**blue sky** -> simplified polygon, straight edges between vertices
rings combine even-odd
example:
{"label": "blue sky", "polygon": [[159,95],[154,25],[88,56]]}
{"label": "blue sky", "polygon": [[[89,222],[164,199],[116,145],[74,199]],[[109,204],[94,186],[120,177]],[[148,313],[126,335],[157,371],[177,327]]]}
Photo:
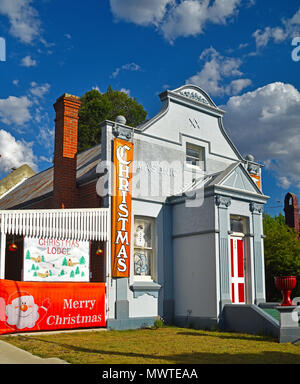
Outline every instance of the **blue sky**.
{"label": "blue sky", "polygon": [[[5,176],[11,168],[27,162],[37,171],[50,167],[53,153],[54,113],[53,104],[60,95],[66,92],[80,96],[91,88],[97,88],[103,93],[109,85],[116,89],[125,91],[145,106],[149,118],[158,113],[160,106],[158,94],[167,88],[174,89],[186,83],[192,83],[200,86],[227,112],[224,121],[225,128],[242,154],[253,154],[256,160],[264,163],[263,178],[263,191],[271,197],[265,211],[271,214],[282,212],[283,197],[289,190],[300,195],[300,69],[300,61],[293,60],[292,53],[297,46],[292,46],[293,39],[300,35],[300,1],[258,0],[87,0],[0,0],[0,36],[6,40],[6,61],[0,61],[0,172],[0,177]],[[294,59],[299,57],[295,50]]]}

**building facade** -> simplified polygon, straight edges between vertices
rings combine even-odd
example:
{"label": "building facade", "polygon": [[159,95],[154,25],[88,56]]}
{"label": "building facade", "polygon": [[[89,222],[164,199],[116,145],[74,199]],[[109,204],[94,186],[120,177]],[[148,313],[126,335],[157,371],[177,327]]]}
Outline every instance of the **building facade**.
{"label": "building facade", "polygon": [[[212,327],[221,325],[223,307],[229,303],[257,305],[265,301],[264,259],[262,217],[263,207],[269,198],[262,193],[261,164],[256,163],[251,155],[243,158],[224,129],[222,120],[224,113],[201,88],[191,85],[186,85],[172,91],[165,91],[160,96],[162,105],[159,113],[141,126],[130,128],[124,119],[102,122],[102,143],[77,156],[77,126],[80,103],[78,98],[65,94],[55,104],[56,118],[54,166],[28,179],[0,199],[1,213],[14,212],[20,217],[23,209],[31,214],[36,210],[41,214],[57,212],[52,225],[57,227],[59,215],[74,215],[65,238],[78,240],[78,228],[83,222],[74,218],[83,215],[90,228],[85,239],[90,241],[89,277],[84,284],[99,282],[105,284],[105,326],[111,329],[130,329],[152,324],[159,315],[167,322],[183,326]],[[7,249],[15,230],[5,231],[2,224],[1,261],[1,279],[21,281],[24,277],[24,255],[19,251],[19,264],[12,262]],[[120,191],[119,212],[114,209],[116,189]],[[113,266],[117,260],[121,273],[115,275]],[[24,229],[18,229],[20,242],[24,241]],[[114,248],[119,241],[121,246],[116,255]],[[93,214],[100,217],[98,228]],[[36,236],[43,237],[44,233],[37,229]],[[57,232],[52,228],[51,237],[57,237]],[[51,282],[51,275],[45,278]],[[99,229],[103,236],[98,237]]]}

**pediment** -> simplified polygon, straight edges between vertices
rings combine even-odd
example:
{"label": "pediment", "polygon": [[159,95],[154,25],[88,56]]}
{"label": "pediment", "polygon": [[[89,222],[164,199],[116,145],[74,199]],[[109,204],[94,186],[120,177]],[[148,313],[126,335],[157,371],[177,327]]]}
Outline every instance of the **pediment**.
{"label": "pediment", "polygon": [[243,166],[244,165],[238,164],[232,171],[228,173],[220,183],[219,185],[231,188],[249,192],[258,194],[256,193],[262,194],[262,193]]}

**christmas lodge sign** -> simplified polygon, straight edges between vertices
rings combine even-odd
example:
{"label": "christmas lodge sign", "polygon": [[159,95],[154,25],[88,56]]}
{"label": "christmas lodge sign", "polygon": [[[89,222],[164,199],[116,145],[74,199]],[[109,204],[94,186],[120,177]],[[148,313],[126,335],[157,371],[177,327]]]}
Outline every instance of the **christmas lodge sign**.
{"label": "christmas lodge sign", "polygon": [[0,280],[0,334],[42,330],[68,329],[92,327],[105,327],[106,323],[105,316],[105,283],[67,283],[21,282],[6,280]]}
{"label": "christmas lodge sign", "polygon": [[133,143],[120,139],[114,139],[113,151],[113,185],[112,208],[112,252],[111,256],[112,264],[112,277],[129,277],[130,273],[130,250],[131,228],[132,180],[133,154]]}
{"label": "christmas lodge sign", "polygon": [[36,238],[24,237],[24,254],[23,281],[35,281],[76,282],[89,282],[90,249],[90,243],[86,241],[49,239],[41,238]]}

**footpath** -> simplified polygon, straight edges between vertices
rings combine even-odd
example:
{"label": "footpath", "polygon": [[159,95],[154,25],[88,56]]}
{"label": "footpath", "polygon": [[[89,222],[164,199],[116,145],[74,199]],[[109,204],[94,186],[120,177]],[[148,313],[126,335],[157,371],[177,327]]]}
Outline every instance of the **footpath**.
{"label": "footpath", "polygon": [[28,352],[18,348],[4,341],[0,340],[0,364],[69,364],[61,359],[55,358],[48,358],[44,359],[37,356],[35,356]]}

